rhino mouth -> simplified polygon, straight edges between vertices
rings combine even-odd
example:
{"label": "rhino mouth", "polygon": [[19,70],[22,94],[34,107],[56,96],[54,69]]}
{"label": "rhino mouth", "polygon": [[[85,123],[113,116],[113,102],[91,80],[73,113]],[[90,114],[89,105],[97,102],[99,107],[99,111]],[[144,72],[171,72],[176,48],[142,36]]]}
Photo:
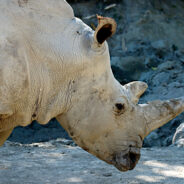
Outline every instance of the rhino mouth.
{"label": "rhino mouth", "polygon": [[125,151],[120,152],[113,155],[113,160],[112,158],[111,164],[112,164],[119,170],[124,172],[130,170],[134,169],[140,158],[140,150],[138,149],[137,148],[135,152],[135,148],[133,152],[133,150],[131,150],[126,153],[125,152]]}

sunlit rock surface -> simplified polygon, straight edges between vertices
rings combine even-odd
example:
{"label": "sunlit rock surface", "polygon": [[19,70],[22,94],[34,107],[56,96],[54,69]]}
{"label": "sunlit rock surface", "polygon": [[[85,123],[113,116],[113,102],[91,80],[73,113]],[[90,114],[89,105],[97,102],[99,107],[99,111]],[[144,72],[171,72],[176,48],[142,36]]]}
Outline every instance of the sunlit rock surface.
{"label": "sunlit rock surface", "polygon": [[183,147],[184,149],[184,123],[180,124],[180,125],[177,129],[174,135],[173,140],[173,144],[179,147]]}

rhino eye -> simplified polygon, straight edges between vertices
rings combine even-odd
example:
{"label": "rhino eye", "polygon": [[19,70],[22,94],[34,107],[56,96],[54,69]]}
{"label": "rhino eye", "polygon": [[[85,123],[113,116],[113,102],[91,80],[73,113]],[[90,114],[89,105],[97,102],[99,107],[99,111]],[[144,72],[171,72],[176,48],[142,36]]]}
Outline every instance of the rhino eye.
{"label": "rhino eye", "polygon": [[118,111],[119,110],[120,111],[124,109],[124,104],[118,103],[115,104],[115,105]]}

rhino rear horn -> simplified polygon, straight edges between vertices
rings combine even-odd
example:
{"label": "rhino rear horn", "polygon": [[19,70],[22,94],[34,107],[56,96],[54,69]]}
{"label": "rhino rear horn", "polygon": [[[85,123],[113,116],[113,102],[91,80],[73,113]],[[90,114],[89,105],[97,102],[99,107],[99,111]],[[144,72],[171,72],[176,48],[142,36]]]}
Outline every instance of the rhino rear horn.
{"label": "rhino rear horn", "polygon": [[144,82],[138,81],[134,81],[132,82],[131,82],[123,86],[126,88],[126,89],[129,95],[132,102],[136,104],[137,104],[141,95],[145,92],[148,87],[148,85]]}
{"label": "rhino rear horn", "polygon": [[98,23],[98,25],[96,29],[95,30],[94,36],[95,44],[99,47],[110,37],[115,33],[117,25],[114,19],[108,17],[104,17],[97,15]]}

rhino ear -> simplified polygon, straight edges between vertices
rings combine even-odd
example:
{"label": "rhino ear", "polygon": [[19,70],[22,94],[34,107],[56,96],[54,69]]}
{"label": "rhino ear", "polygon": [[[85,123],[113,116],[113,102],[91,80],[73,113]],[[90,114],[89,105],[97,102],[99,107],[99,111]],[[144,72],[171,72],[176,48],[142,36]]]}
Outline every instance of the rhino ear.
{"label": "rhino ear", "polygon": [[98,25],[96,29],[95,28],[94,39],[96,46],[100,47],[105,41],[115,33],[117,25],[114,19],[106,17],[104,17],[97,15],[98,23]]}
{"label": "rhino ear", "polygon": [[138,103],[140,96],[144,93],[148,86],[145,82],[138,81],[135,81],[131,82],[123,86],[127,89],[129,96],[130,94],[131,101],[136,104]]}

